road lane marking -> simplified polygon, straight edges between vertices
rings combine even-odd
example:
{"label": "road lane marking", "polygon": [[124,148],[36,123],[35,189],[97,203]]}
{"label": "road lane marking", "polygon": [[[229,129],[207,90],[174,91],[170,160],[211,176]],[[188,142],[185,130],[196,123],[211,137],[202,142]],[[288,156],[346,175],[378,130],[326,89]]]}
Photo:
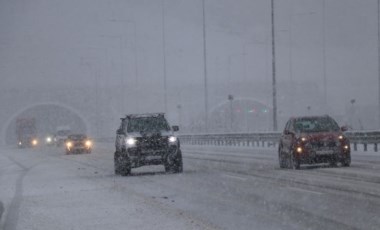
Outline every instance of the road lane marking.
{"label": "road lane marking", "polygon": [[246,181],[247,179],[248,178],[233,175],[227,174],[222,174],[223,177],[226,177],[239,180],[242,181]]}

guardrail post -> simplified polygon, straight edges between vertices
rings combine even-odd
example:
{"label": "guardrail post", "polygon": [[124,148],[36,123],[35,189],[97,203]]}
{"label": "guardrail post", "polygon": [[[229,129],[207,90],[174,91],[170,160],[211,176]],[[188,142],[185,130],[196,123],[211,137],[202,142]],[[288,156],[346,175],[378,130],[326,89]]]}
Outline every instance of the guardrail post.
{"label": "guardrail post", "polygon": [[374,151],[377,152],[378,151],[378,147],[377,143],[374,143]]}
{"label": "guardrail post", "polygon": [[355,141],[354,146],[354,151],[357,151],[357,143]]}
{"label": "guardrail post", "polygon": [[367,149],[367,143],[364,143],[364,150],[366,153]]}

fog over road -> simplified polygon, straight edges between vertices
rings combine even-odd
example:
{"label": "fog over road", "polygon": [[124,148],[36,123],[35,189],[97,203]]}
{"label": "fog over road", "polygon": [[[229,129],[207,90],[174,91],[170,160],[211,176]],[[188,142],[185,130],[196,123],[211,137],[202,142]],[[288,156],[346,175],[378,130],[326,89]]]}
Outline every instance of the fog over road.
{"label": "fog over road", "polygon": [[[228,148],[183,146],[184,162],[184,174],[165,174],[163,166],[144,167],[132,170],[132,175],[127,177],[115,176],[113,166],[113,144],[97,144],[92,154],[64,155],[63,149],[44,147],[33,149],[19,149],[8,147],[0,147],[0,229],[8,230],[19,229],[172,229],[377,229],[380,224],[378,216],[380,212],[380,156],[373,153],[353,152],[352,166],[348,168],[319,166],[305,166],[298,170],[279,170],[276,149]],[[1,203],[5,206],[3,215]]]}

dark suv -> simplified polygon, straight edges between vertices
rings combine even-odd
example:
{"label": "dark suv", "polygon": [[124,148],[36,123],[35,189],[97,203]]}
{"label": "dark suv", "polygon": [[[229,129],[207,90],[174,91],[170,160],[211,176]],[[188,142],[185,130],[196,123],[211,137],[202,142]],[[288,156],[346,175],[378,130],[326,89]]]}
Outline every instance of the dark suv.
{"label": "dark suv", "polygon": [[345,127],[340,128],[333,118],[327,116],[316,116],[312,117],[303,117],[291,118],[286,125],[279,144],[279,160],[280,168],[290,168],[299,169],[301,164],[326,163],[331,163],[329,164],[335,167],[339,161],[345,167],[350,166],[351,160],[349,140],[344,136],[343,132],[347,130]]}
{"label": "dark suv", "polygon": [[130,174],[132,168],[134,168],[146,165],[157,165],[164,164],[166,172],[180,173],[183,169],[182,156],[179,139],[174,135],[174,131],[178,131],[178,126],[170,127],[164,115],[165,114],[141,114],[137,115],[127,115],[125,118],[121,118],[121,124],[117,132],[116,142],[115,143],[116,149],[114,157],[115,174],[126,175]]}

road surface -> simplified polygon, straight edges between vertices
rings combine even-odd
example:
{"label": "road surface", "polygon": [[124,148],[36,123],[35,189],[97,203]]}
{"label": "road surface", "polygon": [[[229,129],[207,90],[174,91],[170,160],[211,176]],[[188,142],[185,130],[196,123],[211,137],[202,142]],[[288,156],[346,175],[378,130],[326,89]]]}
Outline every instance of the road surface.
{"label": "road surface", "polygon": [[132,176],[124,177],[114,175],[113,162],[113,148],[111,144],[98,144],[91,154],[65,155],[63,149],[52,147],[43,147],[35,149],[19,149],[11,147],[0,147],[0,228],[5,230],[24,229],[48,230],[55,229],[92,229],[276,229],[380,229],[380,154],[354,152],[352,167],[303,166],[301,170],[279,170],[277,154],[273,148],[269,149],[183,146],[184,166],[184,174],[165,174],[163,166],[144,167],[132,170]]}

